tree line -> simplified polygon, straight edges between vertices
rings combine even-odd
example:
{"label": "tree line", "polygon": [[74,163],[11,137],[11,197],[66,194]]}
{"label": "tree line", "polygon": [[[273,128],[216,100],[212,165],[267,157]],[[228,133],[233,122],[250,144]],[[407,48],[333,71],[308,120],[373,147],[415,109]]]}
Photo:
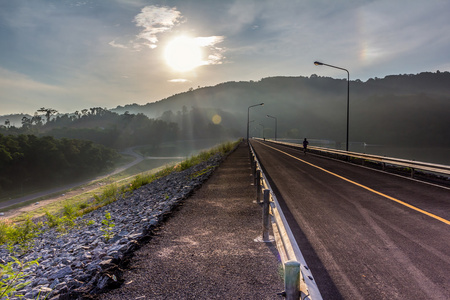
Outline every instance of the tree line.
{"label": "tree line", "polygon": [[142,114],[131,114],[127,112],[121,115],[99,107],[96,107],[68,114],[60,114],[53,108],[40,108],[33,116],[23,115],[21,119],[22,127],[12,126],[7,118],[0,128],[0,191],[16,191],[23,186],[32,187],[41,187],[51,182],[61,184],[68,180],[73,180],[85,176],[98,174],[111,166],[119,156],[115,149],[121,149],[138,145],[150,145],[156,147],[165,141],[172,141],[178,138],[178,124],[159,120],[150,119]]}
{"label": "tree line", "polygon": [[0,193],[4,191],[15,191],[21,188],[25,185],[29,188],[37,187],[51,183],[56,183],[61,184],[67,181],[72,181],[87,175],[93,175],[110,168],[118,157],[118,153],[114,150],[101,145],[96,144],[90,141],[71,139],[56,139],[50,136],[40,137],[30,134],[8,135],[7,136],[0,134]]}
{"label": "tree line", "polygon": [[[88,109],[83,109],[81,112],[77,111],[73,113],[59,114],[56,110],[49,108],[42,108],[37,111],[33,117],[22,116],[22,127],[11,126],[6,119],[5,125],[0,128],[0,133],[7,135],[32,134],[39,136],[52,136],[56,138],[63,138],[89,140],[103,145],[109,147],[117,149],[138,145],[147,144],[157,145],[164,141],[170,141],[177,138],[178,130],[177,124],[149,118],[142,114],[131,114],[127,112],[120,115],[103,108],[97,107]],[[43,116],[37,113],[44,112]]]}

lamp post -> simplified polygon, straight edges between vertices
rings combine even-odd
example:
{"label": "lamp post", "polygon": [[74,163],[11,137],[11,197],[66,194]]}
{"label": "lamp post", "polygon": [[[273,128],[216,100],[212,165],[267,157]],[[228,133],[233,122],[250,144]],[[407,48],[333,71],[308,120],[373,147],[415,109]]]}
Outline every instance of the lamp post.
{"label": "lamp post", "polygon": [[277,118],[273,116],[267,115],[267,117],[275,119],[275,142],[277,139]]}
{"label": "lamp post", "polygon": [[265,129],[263,124],[259,123],[259,124],[262,128],[262,136],[265,141],[264,130]]}
{"label": "lamp post", "polygon": [[249,112],[251,107],[260,106],[264,105],[264,103],[259,103],[261,104],[252,105],[248,107],[247,125],[247,144],[249,140]]}
{"label": "lamp post", "polygon": [[346,69],[339,67],[327,64],[320,62],[316,61],[313,63],[317,66],[321,66],[322,65],[338,69],[346,71],[348,76],[347,81],[347,116],[346,135],[346,151],[350,150],[349,149],[349,71]]}

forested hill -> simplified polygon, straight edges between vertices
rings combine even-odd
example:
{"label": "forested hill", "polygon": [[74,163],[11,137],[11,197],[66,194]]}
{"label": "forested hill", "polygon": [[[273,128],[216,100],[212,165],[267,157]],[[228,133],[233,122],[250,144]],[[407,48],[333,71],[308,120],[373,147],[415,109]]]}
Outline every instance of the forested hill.
{"label": "forested hill", "polygon": [[[204,87],[178,94],[154,103],[143,105],[133,104],[115,108],[115,112],[143,113],[152,118],[161,118],[167,121],[176,121],[177,117],[195,108],[207,108],[208,116],[220,115],[222,126],[239,132],[245,137],[248,106],[263,102],[265,106],[252,109],[250,118],[255,121],[252,125],[251,134],[261,136],[258,123],[264,127],[265,137],[273,137],[273,120],[266,118],[267,114],[278,117],[278,137],[302,138],[306,137],[339,141],[345,141],[347,86],[347,79],[335,79],[313,75],[309,77],[269,77],[256,82],[229,82],[210,87]],[[446,146],[450,144],[450,72],[426,72],[415,75],[395,75],[372,79],[366,81],[350,80],[350,140],[364,142],[398,145],[421,144],[425,145]]]}
{"label": "forested hill", "polygon": [[25,186],[27,186],[26,190],[49,185],[50,187],[56,183],[62,184],[83,178],[83,176],[93,176],[113,166],[113,162],[119,157],[116,151],[94,143],[90,141],[62,139],[56,139],[50,136],[40,138],[34,135],[10,135],[4,136],[0,133],[0,193],[6,191],[20,190]]}

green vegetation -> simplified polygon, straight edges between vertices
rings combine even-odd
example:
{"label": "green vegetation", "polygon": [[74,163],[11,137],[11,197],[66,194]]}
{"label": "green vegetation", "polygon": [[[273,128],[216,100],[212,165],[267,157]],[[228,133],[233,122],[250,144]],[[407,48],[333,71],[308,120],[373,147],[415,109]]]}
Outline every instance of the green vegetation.
{"label": "green vegetation", "polygon": [[[138,145],[145,141],[149,144],[157,145],[163,141],[176,139],[178,129],[176,124],[166,122],[159,120],[150,119],[146,116],[142,114],[130,114],[126,112],[122,115],[110,111],[99,107],[88,109],[84,109],[80,112],[77,111],[71,114],[63,114],[57,115],[56,111],[50,108],[40,108],[33,117],[24,115],[21,121],[22,127],[18,128],[10,125],[10,123],[6,126],[0,126],[0,134],[10,135],[31,134],[39,136],[50,136],[57,138],[79,139],[92,141],[99,144],[118,149]],[[45,115],[38,115],[39,111]]]}
{"label": "green vegetation", "polygon": [[33,135],[20,135],[16,136],[12,135],[4,136],[0,134],[0,192],[9,192],[22,189],[24,185],[34,187],[46,185],[50,182],[64,183],[69,180],[73,180],[88,175],[94,175],[112,166],[114,161],[119,157],[116,151],[94,143],[89,141],[63,139],[59,140],[49,136],[39,138]]}
{"label": "green vegetation", "polygon": [[[7,297],[5,299],[9,299],[16,291],[21,289],[30,283],[29,282],[25,282],[24,278],[28,276],[32,271],[29,271],[30,267],[34,265],[38,265],[38,259],[28,262],[24,263],[14,257],[11,257],[13,261],[8,263],[4,265],[0,263],[0,299],[4,299],[3,297]],[[23,297],[24,295],[15,294],[14,297]]]}
{"label": "green vegetation", "polygon": [[[182,171],[202,162],[207,160],[217,154],[223,155],[228,153],[241,141],[225,143],[190,158],[180,163],[163,168],[155,173],[138,175],[128,181],[122,182],[121,184],[115,183],[103,187],[100,192],[93,194],[87,199],[77,197],[65,201],[61,208],[61,203],[56,203],[49,206],[45,207],[46,211],[35,213],[34,217],[44,215],[46,219],[45,224],[50,228],[56,228],[62,234],[66,233],[69,229],[79,226],[90,225],[94,224],[90,221],[85,224],[77,223],[76,219],[80,216],[109,204],[113,202],[144,185],[175,172]],[[28,251],[32,245],[33,239],[40,234],[44,224],[40,223],[34,223],[29,215],[16,218],[14,221],[4,220],[0,220],[0,244],[6,244],[10,251],[14,252],[14,246],[18,246],[18,248],[22,253]],[[102,229],[106,235],[113,226],[110,216],[106,214]],[[196,173],[194,176],[199,176],[211,168],[207,168]]]}
{"label": "green vegetation", "polygon": [[103,237],[104,237],[106,241],[110,240],[114,235],[112,231],[115,226],[114,222],[110,219],[112,219],[111,215],[107,210],[105,213],[105,218],[101,221],[102,226],[100,229],[103,233]]}
{"label": "green vegetation", "polygon": [[155,180],[162,177],[166,176],[175,171],[182,171],[187,169],[204,161],[206,161],[213,156],[218,153],[223,155],[231,151],[240,141],[236,142],[230,142],[224,143],[207,151],[203,151],[198,154],[187,159],[174,166],[168,167],[154,174],[150,174],[145,176],[136,176],[134,180],[131,182],[130,189],[134,190]]}
{"label": "green vegetation", "polygon": [[[26,217],[24,222],[17,224],[3,220],[0,221],[0,240],[1,244],[6,244],[7,249],[12,253],[17,252],[20,254],[26,253],[32,246],[35,237],[37,237],[41,232],[43,225],[42,223],[36,223],[32,221],[30,217]],[[19,248],[14,248],[16,244]]]}
{"label": "green vegetation", "polygon": [[216,166],[208,166],[208,167],[204,169],[194,173],[194,174],[191,175],[191,178],[195,178],[201,176],[205,174],[211,169],[215,167]]}

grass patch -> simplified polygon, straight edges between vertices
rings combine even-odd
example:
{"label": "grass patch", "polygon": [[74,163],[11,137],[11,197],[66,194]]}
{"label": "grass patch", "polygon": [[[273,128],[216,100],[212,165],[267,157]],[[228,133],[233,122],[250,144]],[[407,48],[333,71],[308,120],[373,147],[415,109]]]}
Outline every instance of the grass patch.
{"label": "grass patch", "polygon": [[208,166],[208,167],[204,169],[199,171],[192,174],[190,178],[192,178],[190,179],[196,178],[205,174],[211,170],[213,168],[217,166]]}

